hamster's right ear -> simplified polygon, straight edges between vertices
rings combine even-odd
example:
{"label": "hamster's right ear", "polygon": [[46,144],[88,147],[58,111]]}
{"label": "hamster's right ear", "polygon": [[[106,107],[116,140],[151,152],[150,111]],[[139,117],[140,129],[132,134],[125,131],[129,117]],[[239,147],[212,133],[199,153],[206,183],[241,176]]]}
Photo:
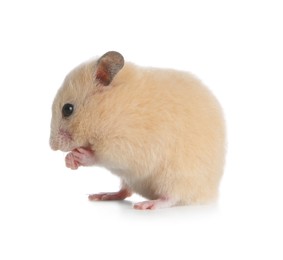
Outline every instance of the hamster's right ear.
{"label": "hamster's right ear", "polygon": [[107,86],[111,83],[116,74],[121,70],[124,65],[124,60],[123,56],[119,53],[115,51],[111,51],[106,53],[98,59],[97,63],[97,67],[95,76],[96,78],[102,85]]}

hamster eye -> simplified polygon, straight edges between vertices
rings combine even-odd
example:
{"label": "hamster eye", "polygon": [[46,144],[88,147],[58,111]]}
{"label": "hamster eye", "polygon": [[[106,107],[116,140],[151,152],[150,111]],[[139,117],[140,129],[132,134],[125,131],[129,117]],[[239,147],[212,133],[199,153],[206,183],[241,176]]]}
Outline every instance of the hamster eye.
{"label": "hamster eye", "polygon": [[71,104],[67,103],[63,106],[62,111],[63,118],[64,116],[65,118],[71,116],[74,110],[74,106]]}

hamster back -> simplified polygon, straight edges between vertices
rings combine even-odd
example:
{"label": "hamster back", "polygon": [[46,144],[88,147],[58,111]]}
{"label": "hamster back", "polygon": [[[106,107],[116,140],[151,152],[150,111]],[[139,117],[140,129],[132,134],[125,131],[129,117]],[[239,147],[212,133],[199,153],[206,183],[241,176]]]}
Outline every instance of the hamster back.
{"label": "hamster back", "polygon": [[[52,148],[70,152],[66,158],[66,166],[76,169],[80,166],[95,165],[102,165],[121,178],[121,190],[115,193],[103,193],[90,195],[89,199],[94,200],[123,199],[135,192],[150,200],[134,204],[135,209],[152,209],[187,204],[208,202],[216,198],[219,184],[223,171],[225,156],[225,127],[221,107],[214,96],[199,80],[189,73],[168,69],[144,68],[124,61],[121,54],[110,51],[97,60],[82,64],[68,75],[54,101],[50,143]],[[74,114],[67,118],[62,117],[63,106],[74,102]]]}

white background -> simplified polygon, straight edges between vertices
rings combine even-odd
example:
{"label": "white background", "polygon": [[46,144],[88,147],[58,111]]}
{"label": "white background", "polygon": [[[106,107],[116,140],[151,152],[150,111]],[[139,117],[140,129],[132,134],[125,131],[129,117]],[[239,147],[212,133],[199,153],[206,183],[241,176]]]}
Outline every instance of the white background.
{"label": "white background", "polygon": [[[30,1],[1,1],[0,6],[0,132],[1,157],[0,185],[0,259],[154,259],[265,259],[283,259],[283,177],[282,157],[283,153],[283,93],[283,9],[281,1],[266,0],[224,1],[122,1]],[[72,171],[64,167],[64,153],[50,151],[48,143],[52,100],[66,73],[79,63],[94,56],[101,55],[109,50],[119,50],[126,59],[141,65],[167,67],[191,71],[197,75],[211,88],[222,104],[226,116],[228,131],[228,151],[226,168],[220,191],[221,195],[217,205],[173,208],[156,211],[134,211],[131,204],[143,199],[135,195],[125,202],[88,203],[87,193],[118,190],[119,180],[105,170],[95,167]]]}

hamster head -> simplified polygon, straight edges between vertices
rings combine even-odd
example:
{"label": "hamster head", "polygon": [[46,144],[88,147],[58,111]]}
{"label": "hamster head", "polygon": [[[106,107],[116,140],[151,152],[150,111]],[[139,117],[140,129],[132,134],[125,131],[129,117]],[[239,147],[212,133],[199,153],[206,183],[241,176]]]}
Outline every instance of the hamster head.
{"label": "hamster head", "polygon": [[88,106],[95,94],[104,90],[107,86],[111,85],[112,80],[124,65],[124,58],[119,52],[111,51],[106,53],[97,60],[82,64],[70,72],[66,77],[54,100],[52,107],[52,113],[50,139],[50,145],[53,150],[59,150],[67,152],[79,147],[89,147],[89,130],[87,127],[91,112]]}

